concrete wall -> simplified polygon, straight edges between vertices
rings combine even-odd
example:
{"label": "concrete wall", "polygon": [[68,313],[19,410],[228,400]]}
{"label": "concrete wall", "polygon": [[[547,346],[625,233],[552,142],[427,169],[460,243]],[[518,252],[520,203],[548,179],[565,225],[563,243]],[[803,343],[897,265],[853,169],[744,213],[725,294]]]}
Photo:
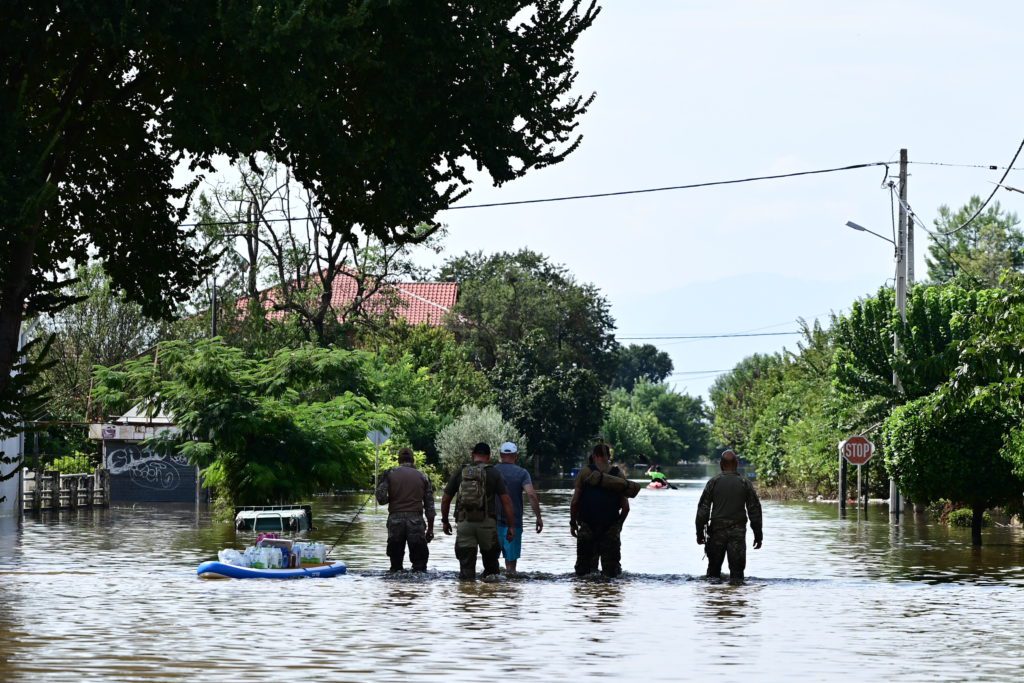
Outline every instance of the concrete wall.
{"label": "concrete wall", "polygon": [[0,517],[15,516],[20,514],[21,465],[20,458],[22,451],[22,439],[20,434],[0,442],[0,451],[4,457],[16,459],[13,463],[0,463],[0,478],[12,473],[16,472],[13,477],[0,482]]}

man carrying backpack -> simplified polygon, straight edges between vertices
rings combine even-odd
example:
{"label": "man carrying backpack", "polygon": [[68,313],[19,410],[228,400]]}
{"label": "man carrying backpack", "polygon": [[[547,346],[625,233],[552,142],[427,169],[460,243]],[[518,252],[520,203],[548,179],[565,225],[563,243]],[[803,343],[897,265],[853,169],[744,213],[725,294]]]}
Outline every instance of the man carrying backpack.
{"label": "man carrying backpack", "polygon": [[[499,563],[500,546],[498,542],[495,509],[495,500],[500,501],[506,519],[514,519],[514,509],[505,484],[501,476],[490,464],[490,446],[482,442],[475,445],[472,451],[472,462],[459,470],[451,477],[444,490],[441,502],[443,531],[447,536],[452,534],[449,512],[452,500],[456,499],[456,512],[457,530],[455,545],[455,553],[460,565],[460,579],[472,580],[476,579],[476,558],[478,546],[482,557],[484,570],[482,576],[495,575],[500,572]],[[509,527],[505,540],[512,541],[515,536],[515,528]]]}

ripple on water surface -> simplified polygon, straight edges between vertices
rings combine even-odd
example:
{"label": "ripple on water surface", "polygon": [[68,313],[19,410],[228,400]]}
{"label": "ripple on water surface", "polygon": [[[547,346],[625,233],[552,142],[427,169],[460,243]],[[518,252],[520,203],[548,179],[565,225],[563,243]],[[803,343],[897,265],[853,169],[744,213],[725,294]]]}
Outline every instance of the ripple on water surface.
{"label": "ripple on water surface", "polygon": [[544,492],[545,531],[538,536],[527,524],[520,576],[475,583],[457,581],[452,538],[441,535],[431,544],[431,571],[424,575],[386,573],[384,511],[369,508],[350,527],[346,524],[365,498],[356,496],[317,500],[314,537],[329,543],[345,530],[336,553],[349,564],[349,575],[326,580],[272,581],[206,581],[195,578],[195,567],[221,548],[252,542],[191,508],[157,507],[93,511],[0,524],[0,660],[5,661],[4,680],[194,680],[470,681],[513,676],[518,680],[601,678],[650,681],[716,677],[726,680],[826,680],[842,675],[857,680],[896,675],[908,680],[1017,680],[1024,661],[1017,644],[1024,622],[1024,539],[1017,528],[988,529],[982,551],[971,550],[969,533],[913,520],[893,530],[881,507],[864,520],[838,520],[832,507],[765,503],[765,548],[748,551],[748,584],[738,587],[703,580],[702,548],[695,544],[693,522],[700,483],[687,481],[679,490],[640,493],[623,532],[623,578],[573,577],[574,541],[568,533],[568,491]]}

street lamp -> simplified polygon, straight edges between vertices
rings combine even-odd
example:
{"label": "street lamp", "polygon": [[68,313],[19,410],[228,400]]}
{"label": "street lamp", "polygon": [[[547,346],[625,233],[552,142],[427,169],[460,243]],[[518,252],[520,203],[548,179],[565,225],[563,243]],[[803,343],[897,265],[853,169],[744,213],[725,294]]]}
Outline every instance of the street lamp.
{"label": "street lamp", "polygon": [[[899,243],[883,235],[868,229],[852,221],[847,221],[846,226],[858,231],[866,232],[886,241],[893,245],[895,249],[896,267],[896,300],[902,323],[906,323],[907,268],[906,255],[906,232],[902,227],[903,221],[901,216],[901,228],[898,233]],[[900,493],[894,479],[890,478],[890,515],[894,517],[895,523],[899,522],[899,513],[902,503]],[[893,385],[898,393],[902,390],[899,378],[894,368],[892,377]],[[894,352],[898,353],[900,348],[899,336],[897,332],[893,338]]]}
{"label": "street lamp", "polygon": [[873,231],[866,228],[852,221],[847,221],[845,225],[855,230],[869,233],[892,244],[896,248],[896,243],[891,239]]}

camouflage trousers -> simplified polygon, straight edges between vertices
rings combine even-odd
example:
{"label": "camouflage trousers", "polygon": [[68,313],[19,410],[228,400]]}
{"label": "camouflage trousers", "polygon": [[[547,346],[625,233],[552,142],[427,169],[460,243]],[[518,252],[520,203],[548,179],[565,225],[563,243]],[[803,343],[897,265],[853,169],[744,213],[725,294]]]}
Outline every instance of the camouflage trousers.
{"label": "camouflage trousers", "polygon": [[458,522],[456,529],[455,554],[460,564],[460,579],[475,579],[477,550],[479,548],[483,563],[483,576],[500,573],[499,563],[500,547],[497,535],[497,526],[495,518],[488,517],[481,521],[475,521],[463,520]]}
{"label": "camouflage trousers", "polygon": [[598,571],[599,561],[602,574],[609,577],[617,577],[621,572],[621,546],[620,537],[621,525],[617,522],[602,531],[584,522],[580,522],[577,532],[577,559],[574,570],[579,577]]}
{"label": "camouflage trousers", "polygon": [[408,545],[411,564],[414,571],[426,571],[429,554],[428,545],[426,538],[426,525],[421,513],[395,513],[389,515],[387,522],[388,535],[387,546],[387,554],[391,561],[391,569],[395,571],[403,569],[405,546]]}
{"label": "camouflage trousers", "polygon": [[730,582],[743,582],[746,559],[746,527],[743,523],[722,529],[712,530],[707,538],[705,548],[708,561],[707,576],[711,578],[720,578],[723,561],[727,555],[730,574]]}

